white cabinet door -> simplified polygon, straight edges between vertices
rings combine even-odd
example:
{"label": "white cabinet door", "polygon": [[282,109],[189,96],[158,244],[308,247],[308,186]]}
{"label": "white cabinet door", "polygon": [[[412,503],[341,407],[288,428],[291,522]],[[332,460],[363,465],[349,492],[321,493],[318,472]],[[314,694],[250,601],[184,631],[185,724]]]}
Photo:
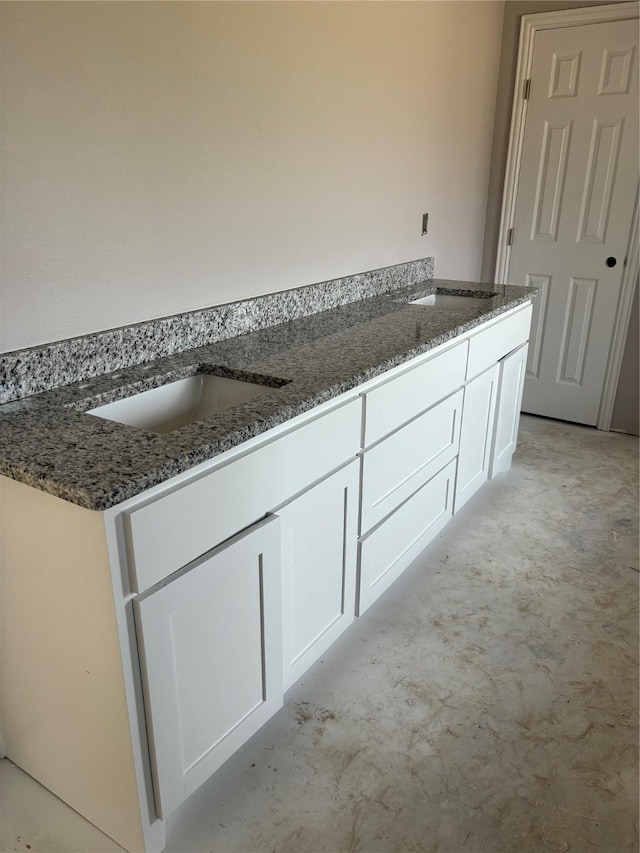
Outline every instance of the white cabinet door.
{"label": "white cabinet door", "polygon": [[489,475],[493,478],[497,473],[508,470],[511,466],[512,457],[516,447],[527,362],[528,345],[524,344],[501,361],[500,366],[500,380],[495,423],[495,434]]}
{"label": "white cabinet door", "polygon": [[465,387],[455,495],[454,513],[458,511],[488,478],[500,367],[496,363],[492,368],[474,379]]}
{"label": "white cabinet door", "polygon": [[355,599],[359,462],[353,462],[317,485],[278,511],[281,523],[282,557],[284,685],[286,690],[317,660],[354,619]]}
{"label": "white cabinet door", "polygon": [[210,552],[134,602],[145,695],[145,709],[152,760],[156,808],[163,819],[202,783],[283,704],[279,519],[270,517]]}

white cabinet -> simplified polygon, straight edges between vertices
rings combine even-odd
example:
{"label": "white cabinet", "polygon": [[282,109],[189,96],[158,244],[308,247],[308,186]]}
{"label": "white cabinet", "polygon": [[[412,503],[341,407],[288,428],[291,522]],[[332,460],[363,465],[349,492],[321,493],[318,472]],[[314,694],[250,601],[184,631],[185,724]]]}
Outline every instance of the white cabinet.
{"label": "white cabinet", "polygon": [[464,397],[454,512],[458,511],[478,490],[486,480],[500,471],[508,470],[516,445],[524,378],[524,370],[532,312],[531,304],[526,306],[471,336],[469,343],[468,381],[464,391]]}
{"label": "white cabinet", "polygon": [[490,477],[507,470],[511,467],[512,456],[516,448],[527,360],[528,345],[524,344],[504,358],[500,364],[500,378],[498,404],[496,413],[495,430],[490,470]]}
{"label": "white cabinet", "polygon": [[357,611],[360,616],[384,592],[446,524],[452,513],[458,511],[492,475],[509,467],[516,443],[526,347],[531,318],[531,305],[526,306],[472,330],[465,338],[365,392],[365,418],[362,456],[362,486],[359,530]]}
{"label": "white cabinet", "polygon": [[146,719],[152,757],[153,785],[158,813],[164,818],[231,756],[283,703],[279,519],[272,516],[200,558],[134,602],[145,700]]}
{"label": "white cabinet", "polygon": [[[463,393],[459,386],[463,385],[467,362],[468,341],[452,346],[365,394],[365,446],[362,452],[362,481],[360,535],[358,546],[358,590],[357,611],[360,616],[392,583],[445,525],[452,514],[456,462],[459,444]],[[370,446],[368,441],[386,436]]]}
{"label": "white cabinet", "polygon": [[354,619],[355,607],[356,562],[359,465],[354,461],[276,512],[281,521],[282,555],[284,685],[286,690],[321,656]]}
{"label": "white cabinet", "polygon": [[[114,512],[123,571],[132,591],[156,813],[164,819],[282,706],[284,672],[289,686],[336,638],[354,618],[355,570],[359,484],[357,453],[361,436],[362,400],[356,393],[319,415],[312,414],[295,426],[268,433],[263,442],[248,452],[241,449],[202,473],[180,477]],[[282,575],[286,580],[283,614]]]}
{"label": "white cabinet", "polygon": [[454,511],[457,512],[482,485],[488,478],[500,368],[496,363],[494,366],[468,383],[464,390],[464,399],[456,484],[456,490]]}
{"label": "white cabinet", "polygon": [[516,440],[531,308],[529,304],[482,324],[393,370],[103,513],[89,511],[14,481],[3,482],[2,710],[4,743],[8,756],[128,850],[160,851],[164,844],[165,818],[281,706],[284,692],[400,574],[446,524],[455,508],[459,508],[487,477],[509,467]]}
{"label": "white cabinet", "polygon": [[[322,415],[194,478],[179,478],[173,486],[124,508],[120,515],[130,587],[139,594],[134,602],[156,813],[165,818],[277,710],[283,702],[283,671],[289,684],[325,650],[354,618],[358,488],[357,451],[360,443],[362,402],[357,396]],[[286,617],[283,621],[282,575]]]}

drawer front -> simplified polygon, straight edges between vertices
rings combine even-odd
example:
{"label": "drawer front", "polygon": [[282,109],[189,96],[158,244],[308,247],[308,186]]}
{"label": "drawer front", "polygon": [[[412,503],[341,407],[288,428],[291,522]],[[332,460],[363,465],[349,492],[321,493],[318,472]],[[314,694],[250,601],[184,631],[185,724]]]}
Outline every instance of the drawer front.
{"label": "drawer front", "polygon": [[532,313],[532,305],[530,304],[512,316],[471,337],[469,341],[469,357],[466,378],[469,379],[478,375],[501,359],[510,352],[528,341],[529,337]]}
{"label": "drawer front", "polygon": [[463,392],[460,390],[415,419],[363,454],[361,532],[366,532],[390,513],[457,455],[459,445]]}
{"label": "drawer front", "polygon": [[365,394],[365,446],[369,446],[455,391],[464,382],[467,359],[468,341],[463,341]]}
{"label": "drawer front", "polygon": [[392,583],[420,553],[425,546],[441,531],[451,517],[456,464],[454,459],[408,500],[382,524],[359,541],[359,564],[358,615],[362,615],[365,611]]}
{"label": "drawer front", "polygon": [[269,511],[357,455],[361,431],[361,399],[356,399],[195,480],[122,514],[129,560],[131,588],[136,592],[141,592],[262,517]]}

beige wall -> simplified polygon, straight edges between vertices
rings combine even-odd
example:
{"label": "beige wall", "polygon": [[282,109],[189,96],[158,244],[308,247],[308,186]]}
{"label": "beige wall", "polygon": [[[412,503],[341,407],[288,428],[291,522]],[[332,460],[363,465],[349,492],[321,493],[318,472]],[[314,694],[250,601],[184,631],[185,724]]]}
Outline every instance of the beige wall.
{"label": "beige wall", "polygon": [[[0,349],[4,351],[333,277],[434,254],[439,276],[476,279],[480,272],[502,20],[502,2],[445,2],[318,3],[187,2],[2,3],[2,127],[3,233]],[[430,234],[420,237],[422,211],[430,213]]]}
{"label": "beige wall", "polygon": [[[494,280],[500,217],[509,135],[521,20],[522,15],[597,5],[608,5],[600,0],[527,0],[507,0],[504,7],[504,20],[495,112],[495,120],[492,147],[481,275],[482,279],[488,281]],[[626,432],[638,433],[638,394],[637,371],[633,371],[634,355],[637,351],[639,332],[638,310],[634,311],[630,324],[624,358],[625,369],[621,373],[611,427]]]}

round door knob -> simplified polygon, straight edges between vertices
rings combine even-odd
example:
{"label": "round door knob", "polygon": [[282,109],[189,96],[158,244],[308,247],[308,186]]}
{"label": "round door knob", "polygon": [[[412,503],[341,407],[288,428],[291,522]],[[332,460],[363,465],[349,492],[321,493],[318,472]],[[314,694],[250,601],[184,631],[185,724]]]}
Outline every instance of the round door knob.
{"label": "round door knob", "polygon": [[611,256],[606,259],[606,266],[610,268],[615,267],[617,263],[617,259],[615,257]]}

